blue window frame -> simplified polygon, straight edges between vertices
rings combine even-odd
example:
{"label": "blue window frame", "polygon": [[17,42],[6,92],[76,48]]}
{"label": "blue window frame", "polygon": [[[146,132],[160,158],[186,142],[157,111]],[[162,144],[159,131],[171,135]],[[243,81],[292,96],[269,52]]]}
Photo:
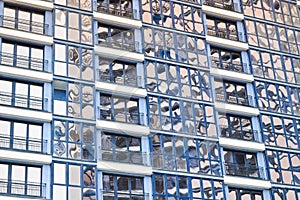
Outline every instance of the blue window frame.
{"label": "blue window frame", "polygon": [[247,66],[242,60],[241,53],[229,50],[217,48],[215,47],[211,47],[211,57],[212,67],[215,67],[228,70],[230,71],[241,72],[247,72],[246,70]]}
{"label": "blue window frame", "polygon": [[296,200],[300,200],[300,190],[298,189],[294,189],[288,188],[290,189],[284,188],[280,188],[272,187],[272,200],[289,200],[291,199]]}
{"label": "blue window frame", "polygon": [[[188,32],[186,33],[204,34],[203,28],[202,15],[202,10],[198,7],[193,6],[189,4],[185,4],[185,1],[180,2],[176,2],[164,0],[150,0],[146,3],[142,3],[142,11],[143,9],[142,17],[143,23],[154,24],[152,25],[162,26],[166,28],[175,29],[181,31]],[[200,3],[200,0],[185,0],[188,2]]]}
{"label": "blue window frame", "polygon": [[124,198],[124,199],[133,200],[143,200],[146,194],[144,192],[144,180],[142,177],[128,176],[112,174],[105,174],[107,173],[103,174],[103,199],[108,200],[118,200]]}
{"label": "blue window frame", "polygon": [[37,197],[41,197],[45,198],[46,190],[46,185],[42,181],[42,167],[37,166],[25,165],[10,164],[6,163],[0,163],[1,178],[0,183],[0,193],[11,196],[18,196]]}
{"label": "blue window frame", "polygon": [[135,164],[142,165],[149,165],[148,161],[146,160],[148,159],[147,154],[142,152],[141,142],[141,138],[113,133],[106,132],[102,132],[101,137],[101,159],[104,160],[119,162]]}
{"label": "blue window frame", "polygon": [[215,7],[228,10],[239,12],[241,12],[241,9],[238,8],[238,4],[237,3],[233,3],[233,1],[231,0],[204,0],[204,3],[202,4]]}
{"label": "blue window frame", "polygon": [[53,189],[52,193],[53,195],[52,199],[55,200],[77,199],[88,200],[96,199],[97,195],[97,187],[96,182],[97,178],[96,173],[96,166],[91,165],[64,163],[55,162],[53,165],[53,185],[52,189]]}
{"label": "blue window frame", "polygon": [[204,200],[202,199],[209,200],[214,200],[223,199],[224,195],[223,182],[218,180],[199,178],[180,176],[165,174],[154,173],[152,177],[154,194],[154,199],[183,199]]}
{"label": "blue window frame", "polygon": [[0,119],[0,126],[1,130],[0,141],[0,148],[6,148],[23,151],[36,152],[42,153],[46,152],[46,148],[47,140],[43,140],[43,129],[42,124],[35,124],[33,123],[10,120]]}
{"label": "blue window frame", "polygon": [[220,156],[219,151],[219,145],[215,142],[211,142],[199,139],[195,139],[176,136],[172,136],[156,134],[152,138],[151,147],[153,167],[157,169],[172,171],[184,172],[198,174],[207,174],[217,176],[221,176]]}
{"label": "blue window frame", "polygon": [[229,191],[229,193],[230,199],[239,200],[263,200],[263,191],[259,190],[252,190],[236,188],[231,188],[230,186]]}
{"label": "blue window frame", "polygon": [[53,156],[63,158],[73,159],[90,160],[95,160],[96,155],[95,150],[95,125],[87,123],[78,122],[72,121],[58,120],[54,120],[53,124],[54,128],[53,141],[54,139],[53,146]]}
{"label": "blue window frame", "polygon": [[92,120],[95,119],[94,104],[94,85],[85,84],[76,82],[70,82],[56,82],[54,85],[54,95],[53,112],[55,115],[66,116],[75,118],[79,118]]}
{"label": "blue window frame", "polygon": [[208,68],[206,45],[204,39],[182,34],[164,30],[145,27],[143,28],[144,40],[144,49],[145,55],[152,57],[160,58],[168,60],[180,62],[196,66],[204,67]]}
{"label": "blue window frame", "polygon": [[31,69],[31,70],[46,71],[48,70],[48,61],[44,59],[44,51],[42,47],[35,46],[12,41],[8,41],[3,39],[2,42],[1,50],[0,57],[1,55],[0,62],[3,66],[4,65],[15,67]]}
{"label": "blue window frame", "polygon": [[247,89],[246,84],[239,83],[215,79],[215,87],[216,101],[226,102],[227,103],[238,104],[246,106],[253,106],[253,97],[247,94]]}
{"label": "blue window frame", "polygon": [[300,120],[295,119],[286,117],[282,117],[270,115],[269,114],[267,115],[261,115],[260,119],[264,136],[264,140],[265,144],[269,146],[286,148],[295,149],[299,149],[300,147],[300,142],[298,130],[300,130]]}
{"label": "blue window frame", "polygon": [[54,45],[54,52],[55,50],[54,59],[54,74],[58,76],[62,76],[70,78],[79,79],[87,81],[91,81],[94,82],[94,70],[93,53],[93,49],[82,47],[78,45],[78,46],[59,43],[56,42]]}
{"label": "blue window frame", "polygon": [[103,81],[108,82],[124,85],[132,86],[134,87],[141,86],[141,76],[137,76],[136,64],[131,63],[103,58],[99,56],[99,67],[98,71],[99,75],[99,81]]}
{"label": "blue window frame", "polygon": [[133,10],[132,7],[132,1],[130,0],[122,1],[124,0],[97,0],[97,11],[107,13],[114,15],[119,15],[123,17],[133,18],[137,18],[137,14],[136,10]]}
{"label": "blue window frame", "polygon": [[131,98],[120,96],[113,95],[109,94],[105,94],[101,93],[100,96],[100,105],[99,109],[100,113],[100,119],[105,120],[121,122],[144,125],[142,118],[144,117],[144,114],[139,111],[139,102],[138,98]]}
{"label": "blue window frame", "polygon": [[267,156],[267,160],[269,168],[270,178],[271,182],[274,183],[284,184],[291,185],[299,186],[300,184],[300,172],[299,168],[300,158],[300,154],[295,152],[296,153],[287,152],[276,150],[267,150],[266,152]]}
{"label": "blue window frame", "polygon": [[278,84],[273,83],[256,81],[255,86],[256,84],[256,91],[258,99],[258,107],[262,110],[267,110],[267,111],[283,113],[288,114],[299,115],[300,113],[300,89],[296,87],[289,86]]}
{"label": "blue window frame", "polygon": [[222,137],[226,137],[234,139],[238,139],[252,141],[258,141],[258,134],[257,130],[253,130],[251,119],[250,117],[246,117],[235,115],[222,113],[218,112],[219,119],[219,123],[221,134]]}
{"label": "blue window frame", "polygon": [[153,92],[170,95],[178,97],[178,96],[186,98],[207,101],[211,101],[211,87],[209,77],[210,79],[210,74],[195,68],[190,68],[173,65],[160,62],[146,60],[145,64],[146,78],[147,84],[147,89],[149,92]]}
{"label": "blue window frame", "polygon": [[5,105],[18,107],[23,108],[38,110],[43,110],[47,107],[46,102],[47,104],[47,99],[43,97],[43,87],[42,85],[34,84],[26,82],[21,82],[13,80],[5,79],[0,79],[0,104]]}
{"label": "blue window frame", "polygon": [[167,131],[187,134],[192,135],[200,135],[212,137],[216,137],[216,127],[215,123],[214,110],[212,106],[202,103],[198,102],[194,102],[186,100],[149,95],[148,98],[149,111],[150,125],[150,129]]}

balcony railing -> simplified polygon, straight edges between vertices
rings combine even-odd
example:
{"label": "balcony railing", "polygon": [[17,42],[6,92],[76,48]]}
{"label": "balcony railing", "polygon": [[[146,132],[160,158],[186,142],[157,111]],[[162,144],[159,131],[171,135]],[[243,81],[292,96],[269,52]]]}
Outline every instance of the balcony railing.
{"label": "balcony railing", "polygon": [[114,83],[122,85],[137,87],[141,87],[142,83],[141,84],[142,78],[143,77],[135,75],[136,79],[131,77],[128,77],[128,75],[124,74],[121,75],[112,73],[113,74],[107,74],[110,72],[105,72],[105,73],[99,70],[99,80],[97,81],[102,81],[107,82]]}
{"label": "balcony railing", "polygon": [[15,181],[1,180],[0,178],[0,194],[15,195],[23,196],[40,197],[45,198],[46,186],[46,184],[34,183],[27,183],[19,181]]}
{"label": "balcony railing", "polygon": [[235,95],[225,94],[227,95],[221,94],[216,94],[216,101],[223,102],[231,104],[236,104],[246,106],[253,106],[252,101],[253,103],[253,97],[250,95]]}
{"label": "balcony railing", "polygon": [[233,3],[231,0],[229,5],[227,2],[228,1],[216,0],[205,0],[204,3],[204,5],[206,5],[214,7],[228,10],[237,12],[241,12],[241,8],[238,5],[238,3]]}
{"label": "balcony railing", "polygon": [[134,151],[125,151],[106,149],[100,149],[101,160],[110,161],[124,163],[141,165],[148,166],[150,166],[149,154],[145,153],[146,152]]}
{"label": "balcony railing", "polygon": [[101,196],[103,195],[103,199],[116,199],[117,196],[117,199],[128,199],[145,200],[150,200],[149,194],[147,192],[146,194],[141,190],[139,193],[138,190],[131,191],[131,193],[125,191],[129,189],[124,189],[124,192],[120,187],[120,191],[117,191],[115,192],[111,190],[101,190],[102,195]]}
{"label": "balcony railing", "polygon": [[128,42],[123,40],[124,41],[120,41],[114,40],[110,38],[103,39],[99,38],[98,42],[100,46],[108,47],[112,48],[119,49],[131,52],[140,52],[139,44],[140,43],[136,41],[132,41]]}
{"label": "balcony railing", "polygon": [[35,152],[42,153],[46,153],[47,141],[47,140],[36,139],[23,137],[16,137],[18,136],[11,137],[8,135],[6,135],[0,134],[0,148],[7,148],[17,150]]}
{"label": "balcony railing", "polygon": [[245,63],[243,63],[235,61],[230,61],[230,63],[225,62],[225,61],[221,63],[219,59],[220,58],[215,57],[211,57],[212,68],[213,67],[223,69],[236,72],[243,73],[249,73],[244,70],[247,68],[247,64]]}
{"label": "balcony railing", "polygon": [[253,178],[262,179],[266,180],[267,178],[265,174],[265,168],[256,166],[257,165],[249,165],[247,166],[234,163],[230,163],[226,162],[227,163],[224,163],[226,174],[227,175],[237,176]]}
{"label": "balcony railing", "polygon": [[0,104],[5,105],[14,106],[24,108],[32,109],[37,110],[41,110],[46,111],[48,99],[47,98],[33,97],[31,96],[29,97],[25,95],[13,94],[12,93],[0,92]]}
{"label": "balcony railing", "polygon": [[114,110],[115,111],[101,109],[99,106],[100,115],[100,119],[103,120],[105,120],[119,122],[123,122],[132,124],[145,125],[144,118],[144,113],[134,112],[127,112],[119,111],[121,112]]}
{"label": "balcony railing", "polygon": [[239,32],[236,32],[236,30],[232,31],[233,30],[229,30],[222,28],[218,28],[217,31],[215,26],[211,26],[207,25],[208,36],[209,35],[218,37],[235,41],[245,42],[244,38],[245,38],[243,33]]}
{"label": "balcony railing", "polygon": [[36,22],[28,20],[20,19],[8,16],[0,16],[0,20],[1,19],[3,23],[2,24],[3,27],[14,29],[22,31],[31,32],[39,34],[51,35],[49,29],[49,25],[44,23]]}
{"label": "balcony railing", "polygon": [[97,11],[100,12],[109,14],[119,16],[128,18],[133,19],[137,19],[137,10],[129,8],[123,9],[119,8],[121,7],[113,8],[109,6],[102,5],[98,5],[97,7]]}
{"label": "balcony railing", "polygon": [[257,137],[258,133],[257,130],[250,130],[252,129],[246,130],[236,130],[226,126],[220,126],[221,136],[224,137],[235,139],[250,141],[253,141],[260,142]]}
{"label": "balcony railing", "polygon": [[13,67],[23,68],[40,71],[47,71],[48,61],[46,60],[24,56],[23,56],[1,52],[0,53],[0,64]]}

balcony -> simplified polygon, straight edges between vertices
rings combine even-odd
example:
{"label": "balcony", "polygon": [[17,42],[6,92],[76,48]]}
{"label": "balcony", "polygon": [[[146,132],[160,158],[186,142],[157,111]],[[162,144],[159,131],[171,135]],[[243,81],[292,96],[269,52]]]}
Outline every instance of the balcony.
{"label": "balcony", "polygon": [[99,107],[100,115],[100,120],[106,120],[111,121],[122,122],[132,124],[141,125],[145,125],[144,118],[144,113],[134,112],[127,112],[107,110],[101,109]]}
{"label": "balcony", "polygon": [[143,152],[137,151],[124,151],[116,150],[104,149],[100,149],[100,151],[101,159],[104,161],[121,162],[119,163],[133,164],[137,165],[150,166],[149,154]]}
{"label": "balcony", "polygon": [[128,199],[145,200],[150,200],[149,194],[143,194],[143,191],[141,191],[139,195],[137,192],[138,191],[131,191],[131,194],[125,192],[125,190],[123,191],[118,191],[116,192],[108,190],[102,190],[100,195],[102,196],[103,194],[103,199],[108,199],[106,200],[115,199],[117,196],[117,199]]}
{"label": "balcony", "polygon": [[19,137],[15,137],[11,138],[10,136],[0,134],[0,148],[4,148],[9,149],[21,151],[31,152],[38,153],[47,153],[47,140],[36,139],[32,138]]}
{"label": "balcony", "polygon": [[236,30],[232,31],[233,30],[229,30],[222,28],[218,28],[218,30],[216,30],[216,27],[207,25],[208,36],[209,35],[218,37],[235,41],[245,42],[244,39],[244,34],[240,32],[236,32]]}
{"label": "balcony", "polygon": [[12,181],[4,180],[0,180],[0,195],[2,194],[12,196],[16,196],[35,197],[33,198],[39,197],[45,199],[46,193],[46,184],[42,183],[43,184],[37,183],[27,183],[19,181]]}
{"label": "balcony", "polygon": [[256,166],[257,165],[251,165],[245,166],[247,165],[242,165],[234,163],[230,163],[226,162],[227,163],[224,163],[226,175],[238,176],[242,177],[253,178],[258,179],[267,180],[267,176],[265,174],[265,168]]}
{"label": "balcony", "polygon": [[214,7],[227,10],[237,12],[241,12],[241,7],[238,6],[238,3],[234,3],[231,1],[227,2],[229,1],[215,0],[205,0],[203,4],[205,5]]}
{"label": "balcony", "polygon": [[41,110],[46,111],[48,100],[47,98],[33,97],[32,96],[30,97],[23,95],[8,93],[4,92],[0,92],[0,104],[3,105],[13,106],[17,107],[30,109],[35,110]]}
{"label": "balcony", "polygon": [[21,19],[15,18],[8,16],[0,16],[0,18],[2,21],[2,26],[6,28],[14,29],[22,31],[30,32],[43,35],[51,35],[50,31],[49,30],[49,25],[47,24]]}
{"label": "balcony", "polygon": [[253,97],[250,95],[234,95],[226,93],[228,94],[224,95],[226,94],[216,94],[216,101],[223,102],[230,104],[236,104],[244,106],[249,106],[253,107]]}
{"label": "balcony", "polygon": [[230,71],[241,73],[247,73],[249,72],[245,72],[246,67],[247,69],[247,65],[248,64],[235,61],[230,61],[230,63],[225,62],[227,61],[221,62],[220,62],[219,58],[215,57],[211,57],[212,68],[213,67],[218,68]]}
{"label": "balcony", "polygon": [[134,87],[141,87],[142,83],[142,77],[140,76],[134,75],[134,77],[129,77],[129,76],[125,74],[126,75],[121,74],[121,76],[117,71],[111,72],[105,72],[98,70],[99,76],[98,82],[99,81],[108,82],[122,85]]}
{"label": "balcony", "polygon": [[258,133],[257,130],[250,130],[252,129],[246,130],[235,130],[229,127],[225,126],[220,126],[221,136],[222,137],[230,138],[235,139],[247,141],[260,142],[257,137]]}
{"label": "balcony", "polygon": [[100,46],[108,47],[110,48],[119,49],[131,52],[140,52],[139,43],[140,42],[135,41],[131,41],[129,42],[124,40],[120,41],[115,40],[110,38],[102,39],[100,37],[99,42],[98,40]]}
{"label": "balcony", "polygon": [[98,5],[97,7],[97,11],[99,12],[108,14],[113,15],[124,17],[131,19],[137,19],[137,10],[129,8],[123,9],[117,8],[113,8],[108,6]]}

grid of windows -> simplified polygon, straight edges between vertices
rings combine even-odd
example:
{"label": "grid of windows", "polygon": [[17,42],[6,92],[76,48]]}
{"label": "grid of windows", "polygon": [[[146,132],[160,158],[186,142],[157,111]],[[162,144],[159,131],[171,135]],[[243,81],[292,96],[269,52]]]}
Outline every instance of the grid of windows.
{"label": "grid of windows", "polygon": [[145,55],[153,57],[161,58],[167,60],[175,61],[190,64],[195,66],[208,67],[207,58],[207,54],[204,39],[173,32],[154,28],[149,28],[143,27],[144,39],[144,47]]}
{"label": "grid of windows", "polygon": [[201,103],[193,102],[177,99],[172,98],[160,97],[149,95],[148,99],[150,119],[150,129],[182,133],[193,135],[200,135],[212,137],[216,137],[216,128],[214,114],[214,110],[212,106]]}
{"label": "grid of windows", "polygon": [[152,138],[152,159],[154,168],[163,170],[183,172],[199,174],[207,174],[217,176],[221,176],[220,157],[219,151],[219,147],[218,143],[214,142],[207,141],[199,139],[194,139],[176,136],[172,136],[156,134]]}
{"label": "grid of windows", "polygon": [[142,0],[142,7],[143,11],[142,18],[143,22],[155,25],[178,30],[183,31],[189,33],[204,34],[203,30],[202,17],[202,12],[200,8],[185,4],[171,1],[163,0],[151,0],[152,3],[145,3],[150,0]]}
{"label": "grid of windows", "polygon": [[147,90],[150,92],[154,92],[164,94],[173,95],[171,96],[181,97],[206,101],[211,101],[211,88],[209,78],[209,73],[200,70],[195,68],[188,68],[152,61],[146,61],[145,65],[147,76]]}
{"label": "grid of windows", "polygon": [[300,155],[299,153],[295,153],[287,152],[276,150],[267,150],[266,152],[269,169],[270,177],[271,182],[275,183],[293,185],[299,186],[300,184],[300,172],[299,167],[300,159]]}
{"label": "grid of windows", "polygon": [[69,7],[78,9],[91,11],[92,9],[92,0],[54,0],[55,4],[61,5]]}
{"label": "grid of windows", "polygon": [[95,171],[95,167],[90,165],[82,165],[66,163],[53,163],[53,200],[66,200],[70,199],[83,200],[87,200],[96,199],[97,192],[96,187],[96,179],[97,177]]}
{"label": "grid of windows", "polygon": [[154,199],[162,200],[163,199],[192,199],[203,200],[201,199],[210,200],[216,200],[224,198],[223,189],[223,182],[221,181],[209,179],[179,176],[166,174],[159,174],[155,173],[152,177],[154,183],[153,187],[153,191],[155,191],[154,195]]}
{"label": "grid of windows", "polygon": [[263,200],[263,192],[258,190],[251,190],[243,189],[233,188],[229,188],[229,199],[232,200]]}
{"label": "grid of windows", "polygon": [[262,128],[264,136],[264,140],[265,144],[270,146],[277,147],[295,149],[299,149],[300,147],[300,142],[298,134],[298,132],[300,129],[300,120],[285,117],[281,117],[270,115],[261,115]]}
{"label": "grid of windows", "polygon": [[291,200],[289,199],[299,200],[300,198],[300,190],[298,189],[294,189],[278,188],[274,188],[276,187],[272,188],[272,196],[273,196],[272,200]]}

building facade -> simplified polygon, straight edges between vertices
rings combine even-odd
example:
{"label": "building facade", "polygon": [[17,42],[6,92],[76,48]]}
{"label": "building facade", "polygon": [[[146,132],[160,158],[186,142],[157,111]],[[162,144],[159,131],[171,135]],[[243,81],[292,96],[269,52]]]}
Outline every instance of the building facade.
{"label": "building facade", "polygon": [[40,199],[63,200],[167,200],[300,200],[300,107],[300,1],[292,0],[55,0],[0,0],[0,200]]}

